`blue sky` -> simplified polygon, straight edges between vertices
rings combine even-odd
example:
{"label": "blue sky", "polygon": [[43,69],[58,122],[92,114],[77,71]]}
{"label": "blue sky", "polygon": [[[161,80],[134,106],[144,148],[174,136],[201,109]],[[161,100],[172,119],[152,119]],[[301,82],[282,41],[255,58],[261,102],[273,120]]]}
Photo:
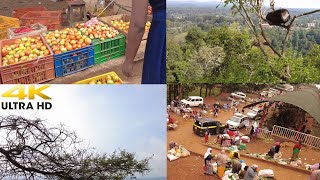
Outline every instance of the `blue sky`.
{"label": "blue sky", "polygon": [[[127,150],[131,152],[135,152],[140,159],[154,154],[155,155],[151,163],[152,171],[148,177],[162,177],[166,175],[166,85],[123,85],[119,86],[113,85],[109,86],[69,85],[54,85],[42,92],[52,98],[53,109],[48,111],[16,111],[0,112],[0,115],[18,114],[28,117],[40,117],[46,119],[52,124],[63,123],[70,127],[70,129],[75,130],[78,135],[98,151],[110,153],[119,148]],[[13,86],[7,86],[3,85],[0,89],[1,94]],[[1,101],[16,101],[16,99],[5,99],[1,97]],[[35,101],[39,100],[38,97]]]}
{"label": "blue sky", "polygon": [[[320,8],[320,1],[318,0],[302,0],[304,1],[298,0],[275,0],[276,7],[289,8]],[[185,2],[221,2],[221,0],[168,0],[170,3],[170,1]],[[268,0],[264,0],[265,4],[269,5],[270,3],[270,1]]]}

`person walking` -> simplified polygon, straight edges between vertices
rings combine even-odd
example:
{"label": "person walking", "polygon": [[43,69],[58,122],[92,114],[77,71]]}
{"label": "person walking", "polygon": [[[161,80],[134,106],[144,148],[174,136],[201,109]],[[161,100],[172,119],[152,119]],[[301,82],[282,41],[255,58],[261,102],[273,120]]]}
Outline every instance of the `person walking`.
{"label": "person walking", "polygon": [[205,174],[212,175],[214,174],[213,165],[211,163],[212,158],[213,160],[212,153],[212,149],[210,148],[208,148],[204,156],[204,164],[205,164],[204,166]]}
{"label": "person walking", "polygon": [[291,161],[296,161],[294,160],[298,159],[298,157],[302,147],[302,143],[300,140],[298,143],[294,145],[293,149],[292,158],[291,156]]}
{"label": "person walking", "polygon": [[252,124],[250,132],[250,139],[252,140],[253,139],[254,131],[254,126]]}
{"label": "person walking", "polygon": [[205,134],[205,143],[207,143],[209,139],[209,135],[210,133],[208,128],[207,127]]}

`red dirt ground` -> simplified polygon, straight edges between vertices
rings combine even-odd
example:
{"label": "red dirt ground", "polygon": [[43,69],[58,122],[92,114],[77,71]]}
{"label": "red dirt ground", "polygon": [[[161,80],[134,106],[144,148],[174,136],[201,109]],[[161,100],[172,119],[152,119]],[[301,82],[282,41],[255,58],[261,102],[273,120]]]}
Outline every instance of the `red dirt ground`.
{"label": "red dirt ground", "polygon": [[[168,131],[167,136],[167,142],[173,141],[178,143],[182,145],[187,149],[193,152],[201,154],[205,154],[207,147],[203,146],[204,139],[198,136],[193,133],[192,128],[193,120],[191,119],[186,120],[179,116],[174,113],[171,113],[171,116],[177,121],[179,126],[176,130]],[[168,179],[181,179],[184,177],[193,177],[200,180],[204,179],[208,179],[208,176],[204,175],[202,167],[203,165],[203,160],[201,156],[199,160],[195,160],[196,156],[191,156],[179,159],[173,162],[167,161],[168,167],[167,175]],[[241,157],[247,165],[258,164],[260,169],[273,169],[275,173],[275,179],[290,179],[295,180],[306,179],[308,175],[304,173],[296,171],[279,166],[272,166],[268,163],[258,160],[251,159],[249,158]],[[300,154],[301,160],[303,163],[306,162],[311,164],[315,164],[320,158],[320,153],[314,150],[303,148]],[[255,143],[247,144],[247,148],[250,153],[256,152],[259,153],[266,153],[271,146],[271,144],[267,144],[262,140],[258,139]],[[205,103],[209,103],[211,104],[218,100],[221,105],[223,99],[228,96],[225,94],[223,94],[218,97],[213,97],[205,98]],[[216,119],[220,120],[221,122],[225,123],[227,120],[233,113],[231,110],[227,112],[221,112]],[[285,159],[291,156],[292,150],[291,152],[292,147],[281,147],[281,151]],[[218,153],[218,150],[213,150],[214,154]],[[211,136],[212,141],[216,136]],[[209,177],[212,179],[214,177]]]}
{"label": "red dirt ground", "polygon": [[217,180],[221,179],[216,176],[214,176],[204,175],[204,172],[202,168],[203,164],[203,158],[199,156],[193,155],[183,158],[170,162],[167,163],[168,175],[167,179],[170,180],[188,180],[192,179],[197,180]]}

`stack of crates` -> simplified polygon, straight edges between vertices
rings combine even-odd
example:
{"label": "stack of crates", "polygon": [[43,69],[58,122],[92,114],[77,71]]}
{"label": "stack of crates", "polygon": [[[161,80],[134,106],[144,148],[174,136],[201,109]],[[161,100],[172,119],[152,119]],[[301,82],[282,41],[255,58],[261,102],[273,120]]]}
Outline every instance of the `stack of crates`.
{"label": "stack of crates", "polygon": [[29,26],[33,24],[38,23],[42,24],[46,26],[48,30],[57,30],[61,29],[62,25],[62,12],[60,11],[30,11],[25,14],[20,18],[20,22],[21,26]]}
{"label": "stack of crates", "polygon": [[35,6],[37,7],[22,8],[18,8],[13,10],[12,15],[13,18],[15,18],[19,19],[25,14],[31,11],[47,11],[48,9],[46,7],[42,6]]}

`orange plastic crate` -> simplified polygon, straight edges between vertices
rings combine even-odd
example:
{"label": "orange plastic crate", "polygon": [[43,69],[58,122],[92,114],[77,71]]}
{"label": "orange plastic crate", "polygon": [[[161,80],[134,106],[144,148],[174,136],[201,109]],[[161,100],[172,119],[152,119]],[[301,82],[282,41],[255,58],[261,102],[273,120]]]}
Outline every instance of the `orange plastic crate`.
{"label": "orange plastic crate", "polygon": [[3,39],[7,38],[7,31],[9,28],[13,28],[20,27],[19,24],[19,19],[13,18],[2,16],[0,16],[0,40]]}
{"label": "orange plastic crate", "polygon": [[[15,64],[2,67],[2,56],[0,56],[0,65],[1,79],[3,84],[38,84],[51,80],[55,78],[53,54],[49,46],[41,35],[35,35],[29,37],[41,37],[42,41],[49,51],[50,55],[37,59],[29,61],[22,62]],[[11,39],[5,40],[0,41],[0,48],[1,50],[3,46],[13,44],[15,40],[21,38],[15,38],[15,39]]]}
{"label": "orange plastic crate", "polygon": [[19,19],[25,14],[28,12],[33,11],[47,11],[48,9],[46,7],[42,6],[35,6],[37,7],[24,8],[20,8],[14,9],[12,13],[12,17],[15,18]]}
{"label": "orange plastic crate", "polygon": [[38,23],[42,24],[46,26],[48,30],[57,30],[61,29],[62,23],[62,12],[60,11],[30,11],[22,16],[20,19],[20,25],[23,26],[27,26],[33,24]]}

